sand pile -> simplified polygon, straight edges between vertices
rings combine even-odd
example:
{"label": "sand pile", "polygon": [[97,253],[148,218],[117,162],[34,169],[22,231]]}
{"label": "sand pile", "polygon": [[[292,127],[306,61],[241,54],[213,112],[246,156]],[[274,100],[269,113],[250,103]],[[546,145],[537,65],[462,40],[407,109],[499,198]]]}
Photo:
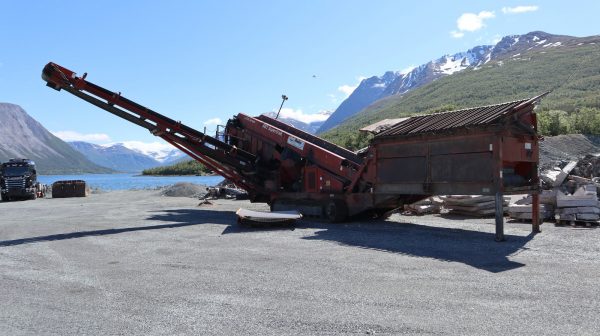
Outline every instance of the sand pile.
{"label": "sand pile", "polygon": [[206,193],[206,186],[202,185],[195,184],[187,182],[179,182],[162,190],[161,193],[162,196],[177,197],[185,197],[198,198],[203,197]]}

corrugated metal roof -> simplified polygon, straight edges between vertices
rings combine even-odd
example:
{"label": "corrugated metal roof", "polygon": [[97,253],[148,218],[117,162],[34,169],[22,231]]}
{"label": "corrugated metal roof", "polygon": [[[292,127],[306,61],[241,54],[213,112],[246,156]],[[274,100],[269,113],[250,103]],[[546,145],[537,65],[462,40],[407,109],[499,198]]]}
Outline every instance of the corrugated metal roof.
{"label": "corrugated metal roof", "polygon": [[385,119],[370,125],[364,127],[358,130],[364,132],[369,132],[375,134],[382,132],[395,125],[403,121],[408,119],[408,117],[404,117],[406,118]]}
{"label": "corrugated metal roof", "polygon": [[499,104],[471,108],[448,112],[417,116],[411,117],[394,125],[390,128],[378,134],[377,137],[416,134],[448,130],[462,127],[486,125],[494,123],[506,116],[529,105],[535,104],[548,93],[531,98]]}

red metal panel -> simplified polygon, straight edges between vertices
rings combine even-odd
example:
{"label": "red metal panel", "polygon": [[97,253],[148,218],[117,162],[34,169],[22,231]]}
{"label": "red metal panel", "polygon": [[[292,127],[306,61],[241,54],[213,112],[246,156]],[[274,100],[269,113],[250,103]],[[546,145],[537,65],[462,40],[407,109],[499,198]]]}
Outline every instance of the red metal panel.
{"label": "red metal panel", "polygon": [[485,152],[483,153],[466,153],[443,155],[439,155],[431,156],[431,183],[448,182],[456,183],[465,182],[491,182],[493,178],[492,169],[492,152]]}
{"label": "red metal panel", "polygon": [[396,143],[390,144],[381,144],[378,148],[378,157],[381,158],[404,157],[421,156],[425,156],[427,153],[427,144],[421,143],[400,144]]}
{"label": "red metal panel", "polygon": [[356,163],[349,161],[343,157],[307,141],[303,140],[258,119],[239,113],[238,118],[240,122],[247,131],[252,133],[259,134],[265,138],[277,144],[283,148],[287,148],[299,154],[300,156],[305,157],[312,163],[350,181],[353,172],[361,168]]}
{"label": "red metal panel", "polygon": [[426,181],[427,173],[427,159],[424,155],[419,157],[392,158],[388,159],[379,159],[377,169],[378,172],[377,181],[379,183],[417,182],[423,183]]}

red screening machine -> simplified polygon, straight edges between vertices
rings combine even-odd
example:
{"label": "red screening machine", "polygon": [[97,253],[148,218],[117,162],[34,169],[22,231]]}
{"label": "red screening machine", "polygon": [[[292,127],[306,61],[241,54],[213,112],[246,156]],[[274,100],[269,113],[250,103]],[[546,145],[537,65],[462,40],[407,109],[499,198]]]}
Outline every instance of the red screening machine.
{"label": "red screening machine", "polygon": [[538,189],[538,136],[534,107],[545,94],[536,97],[500,104],[408,118],[370,131],[375,135],[367,148],[355,153],[275,119],[263,115],[255,117],[240,113],[229,120],[223,132],[212,137],[123,97],[120,93],[108,90],[86,80],[86,74],[79,76],[74,72],[54,63],[48,63],[43,70],[42,77],[50,88],[66,91],[94,105],[150,131],[247,191],[252,202],[266,202],[275,210],[297,209],[305,216],[323,217],[335,222],[357,215],[381,216],[406,204],[434,195],[461,194],[496,195],[502,204],[502,194],[519,193],[536,193]]}

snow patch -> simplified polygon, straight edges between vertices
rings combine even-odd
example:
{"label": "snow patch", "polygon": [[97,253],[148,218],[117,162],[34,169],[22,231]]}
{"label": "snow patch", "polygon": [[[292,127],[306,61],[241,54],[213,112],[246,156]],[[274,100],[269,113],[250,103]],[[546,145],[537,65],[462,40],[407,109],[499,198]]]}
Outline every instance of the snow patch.
{"label": "snow patch", "polygon": [[542,46],[543,48],[552,47],[557,47],[563,44],[560,42],[556,42],[554,43],[549,43]]}
{"label": "snow patch", "polygon": [[445,55],[444,59],[444,63],[440,64],[439,67],[441,73],[449,75],[459,71],[463,69],[463,67],[461,66],[463,59],[450,57]]}
{"label": "snow patch", "polygon": [[488,63],[491,59],[491,53],[489,53],[486,57],[486,58],[484,62],[484,64]]}
{"label": "snow patch", "polygon": [[183,153],[169,144],[162,142],[155,142],[147,143],[139,141],[123,141],[125,142],[112,143],[104,144],[100,146],[107,148],[112,146],[119,145],[147,156],[149,156],[161,163],[176,158],[180,156],[183,157]]}

